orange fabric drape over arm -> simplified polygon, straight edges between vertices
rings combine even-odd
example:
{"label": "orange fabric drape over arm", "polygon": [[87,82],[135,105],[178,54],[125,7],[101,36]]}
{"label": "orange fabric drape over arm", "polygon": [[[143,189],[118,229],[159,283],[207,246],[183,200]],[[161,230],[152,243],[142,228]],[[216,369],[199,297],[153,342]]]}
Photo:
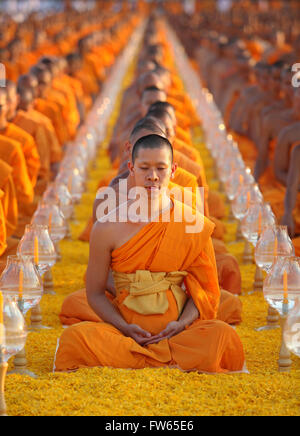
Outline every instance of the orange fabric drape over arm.
{"label": "orange fabric drape over arm", "polygon": [[39,98],[35,100],[35,110],[42,113],[50,119],[52,123],[60,143],[60,145],[63,145],[70,140],[70,136],[67,128],[64,122],[60,108],[57,104],[52,101]]}
{"label": "orange fabric drape over arm", "polygon": [[18,204],[16,194],[15,187],[12,176],[13,168],[4,161],[0,159],[0,188],[4,194],[1,199],[6,225],[6,231],[7,237],[11,236],[16,228],[18,223]]}
{"label": "orange fabric drape over arm", "polygon": [[4,253],[7,247],[6,238],[7,238],[6,233],[6,225],[4,212],[2,204],[2,198],[4,197],[4,193],[0,188],[0,256]]}
{"label": "orange fabric drape over arm", "polygon": [[18,126],[12,123],[8,123],[6,130],[2,134],[20,143],[21,144],[26,163],[29,176],[33,187],[36,185],[37,180],[41,164],[37,146],[33,137],[28,133],[22,129]]}
{"label": "orange fabric drape over arm", "polygon": [[20,205],[25,205],[29,204],[33,202],[34,194],[33,187],[28,174],[26,163],[22,149],[21,144],[4,136],[0,135],[0,159],[4,160],[7,164],[11,166],[13,170],[12,175],[14,182],[19,206]]}

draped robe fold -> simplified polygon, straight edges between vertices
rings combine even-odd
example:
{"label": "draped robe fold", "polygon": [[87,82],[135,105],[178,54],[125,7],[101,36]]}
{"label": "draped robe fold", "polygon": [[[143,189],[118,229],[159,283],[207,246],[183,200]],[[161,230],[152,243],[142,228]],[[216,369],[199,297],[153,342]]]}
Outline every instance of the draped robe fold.
{"label": "draped robe fold", "polygon": [[20,143],[21,144],[26,163],[29,176],[33,187],[36,185],[37,180],[41,164],[37,146],[33,137],[27,132],[14,123],[8,123],[6,128],[1,134]]}
{"label": "draped robe fold", "polygon": [[4,215],[5,219],[6,229],[6,236],[8,237],[12,235],[17,226],[18,222],[18,204],[16,194],[15,187],[12,176],[13,168],[4,161],[0,159],[0,188],[3,193],[1,200]]}
{"label": "draped robe fold", "polygon": [[13,170],[12,175],[14,182],[19,206],[20,205],[27,205],[33,203],[34,193],[33,187],[28,174],[25,158],[20,143],[14,140],[8,138],[4,136],[0,135],[0,159],[4,160],[7,164],[11,166]]}

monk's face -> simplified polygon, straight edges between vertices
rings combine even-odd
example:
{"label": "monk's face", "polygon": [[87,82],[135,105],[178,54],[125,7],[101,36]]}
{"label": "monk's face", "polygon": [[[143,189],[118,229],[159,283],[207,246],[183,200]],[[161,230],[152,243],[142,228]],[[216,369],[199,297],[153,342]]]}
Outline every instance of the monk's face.
{"label": "monk's face", "polygon": [[50,72],[45,70],[44,72],[40,74],[39,80],[38,91],[39,89],[39,94],[42,95],[49,89],[51,82],[51,76]]}
{"label": "monk's face", "polygon": [[171,153],[168,147],[164,147],[160,148],[151,149],[147,148],[140,148],[136,157],[135,162],[129,162],[128,166],[131,175],[134,179],[134,186],[142,187],[146,189],[149,197],[162,194],[164,188],[168,188],[170,180],[173,177],[176,170],[176,165],[172,163],[172,158]]}
{"label": "monk's face", "polygon": [[32,92],[28,89],[25,90],[20,93],[19,109],[26,111],[27,111],[33,108],[33,96]]}
{"label": "monk's face", "polygon": [[8,96],[7,102],[8,106],[7,117],[9,119],[11,119],[15,117],[17,109],[19,102],[19,98],[15,87],[9,87],[7,90],[7,98]]}
{"label": "monk's face", "polygon": [[166,95],[164,91],[146,91],[148,92],[144,92],[141,100],[141,104],[140,109],[141,109],[142,117],[145,117],[151,105],[156,102],[159,101],[165,102],[166,100]]}
{"label": "monk's face", "polygon": [[30,76],[28,80],[28,86],[30,89],[35,99],[36,96],[37,98],[38,92],[38,88],[39,84],[37,78],[34,76]]}
{"label": "monk's face", "polygon": [[7,100],[6,91],[0,89],[0,123],[2,120],[2,122],[6,121],[7,113]]}

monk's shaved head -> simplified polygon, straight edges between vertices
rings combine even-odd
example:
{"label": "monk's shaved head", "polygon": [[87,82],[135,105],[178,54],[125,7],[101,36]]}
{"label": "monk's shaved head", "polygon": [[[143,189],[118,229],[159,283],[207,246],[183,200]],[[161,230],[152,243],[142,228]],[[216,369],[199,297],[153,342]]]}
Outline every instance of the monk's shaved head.
{"label": "monk's shaved head", "polygon": [[134,144],[132,151],[132,163],[134,164],[139,152],[139,150],[144,149],[150,149],[152,150],[166,148],[170,151],[171,164],[173,161],[173,148],[171,144],[167,138],[154,134],[153,134],[142,137]]}
{"label": "monk's shaved head", "polygon": [[58,59],[54,57],[48,57],[44,56],[46,57],[42,57],[39,61],[40,64],[44,66],[55,76],[59,72],[59,68]]}
{"label": "monk's shaved head", "polygon": [[139,77],[138,82],[138,90],[140,95],[142,95],[143,91],[152,87],[163,90],[164,86],[163,82],[158,75],[153,72],[146,72]]}
{"label": "monk's shaved head", "polygon": [[19,109],[26,111],[32,106],[34,98],[33,93],[30,89],[31,88],[22,88],[19,93]]}
{"label": "monk's shaved head", "polygon": [[173,121],[172,115],[168,112],[168,110],[162,107],[156,107],[149,110],[147,115],[155,118],[159,120],[164,124],[166,133],[169,140],[172,142],[175,136],[175,125]]}
{"label": "monk's shaved head", "polygon": [[8,106],[7,113],[7,120],[11,120],[15,117],[17,109],[19,102],[19,98],[17,92],[17,87],[15,83],[15,82],[8,80],[6,81],[7,101]]}
{"label": "monk's shaved head", "polygon": [[163,123],[156,119],[152,117],[145,117],[137,122],[131,133],[130,138],[130,143],[134,145],[137,141],[137,140],[144,136],[151,135],[149,134],[154,134],[165,137],[166,136],[165,127]]}
{"label": "monk's shaved head", "polygon": [[41,81],[45,82],[50,83],[52,79],[52,75],[50,71],[44,66],[40,64],[31,68],[30,73],[34,75],[35,75],[39,82]]}
{"label": "monk's shaved head", "polygon": [[33,91],[38,86],[38,82],[37,77],[33,74],[25,74],[27,75],[22,75],[19,77],[17,86],[18,88],[18,92],[23,88],[31,88]]}
{"label": "monk's shaved head", "polygon": [[151,105],[156,102],[160,101],[165,102],[167,98],[166,92],[156,87],[149,87],[144,90],[142,96],[141,103],[141,107],[142,115],[145,116]]}
{"label": "monk's shaved head", "polygon": [[172,118],[174,125],[176,125],[176,114],[173,105],[168,102],[164,101],[157,101],[150,106],[149,111],[149,112],[156,109],[162,109],[167,111]]}
{"label": "monk's shaved head", "polygon": [[144,74],[142,73],[152,71],[155,69],[156,65],[157,64],[153,61],[149,60],[146,59],[146,60],[143,59],[138,62],[137,70],[139,74]]}

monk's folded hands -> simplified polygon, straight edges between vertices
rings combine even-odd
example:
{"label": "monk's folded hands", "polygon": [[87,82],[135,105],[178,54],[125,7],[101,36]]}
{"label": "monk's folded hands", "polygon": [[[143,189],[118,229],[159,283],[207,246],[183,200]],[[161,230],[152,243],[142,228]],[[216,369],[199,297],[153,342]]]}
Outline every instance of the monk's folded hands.
{"label": "monk's folded hands", "polygon": [[154,337],[150,335],[152,334],[151,333],[146,331],[136,324],[129,324],[123,328],[123,331],[124,335],[130,337],[136,341],[140,346],[146,345],[147,341],[149,341],[149,338],[151,338],[150,340]]}
{"label": "monk's folded hands", "polygon": [[157,343],[165,339],[168,339],[178,334],[182,331],[183,331],[185,327],[183,323],[180,320],[176,321],[171,321],[163,331],[156,335],[151,337],[152,338],[148,340],[142,345],[146,346],[148,345]]}

